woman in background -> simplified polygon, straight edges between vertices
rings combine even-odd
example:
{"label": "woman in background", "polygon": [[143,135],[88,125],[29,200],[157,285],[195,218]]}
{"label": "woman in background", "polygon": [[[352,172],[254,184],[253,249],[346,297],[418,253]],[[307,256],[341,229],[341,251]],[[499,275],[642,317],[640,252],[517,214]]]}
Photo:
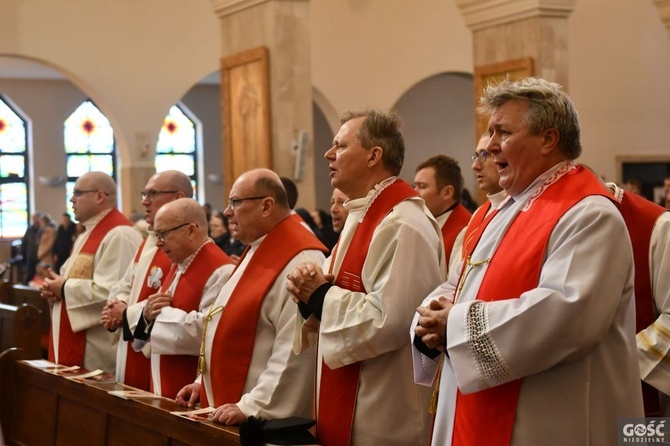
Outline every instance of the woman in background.
{"label": "woman in background", "polygon": [[217,246],[218,246],[227,254],[232,258],[235,263],[238,261],[246,246],[241,242],[233,238],[228,227],[228,220],[221,211],[213,211],[209,220],[209,232],[211,237]]}

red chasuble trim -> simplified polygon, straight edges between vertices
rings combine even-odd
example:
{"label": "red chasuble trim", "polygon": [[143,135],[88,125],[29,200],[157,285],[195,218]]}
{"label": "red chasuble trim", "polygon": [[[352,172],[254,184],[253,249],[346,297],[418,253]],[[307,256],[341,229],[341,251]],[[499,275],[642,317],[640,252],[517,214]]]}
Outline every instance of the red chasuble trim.
{"label": "red chasuble trim", "polygon": [[206,368],[211,375],[212,395],[207,395],[205,400],[217,407],[227,403],[237,403],[242,397],[252,357],[261,305],[268,291],[276,281],[279,274],[292,259],[301,252],[307,250],[318,250],[327,253],[327,248],[295,218],[287,217],[268,233],[249,262],[231,295],[222,314],[214,335],[211,353],[211,364]]}
{"label": "red chasuble trim", "polygon": [[[132,347],[132,342],[128,342],[126,346],[126,361],[124,377],[124,384],[143,390],[150,390],[151,381],[150,359],[146,357],[142,351],[135,351]],[[155,284],[150,285],[152,275],[156,269],[160,269],[165,280],[172,263],[162,249],[157,248],[145,274],[140,292],[137,298],[137,302],[141,302],[145,300],[152,294],[158,291],[159,286]],[[146,238],[136,253],[134,261],[135,264],[139,263],[146,243]]]}
{"label": "red chasuble trim", "polygon": [[[639,196],[628,192],[624,192],[622,202],[618,206],[626,224],[633,248],[635,271],[634,283],[636,316],[636,334],[652,324],[655,319],[654,314],[654,301],[651,286],[651,275],[649,261],[650,242],[653,228],[657,220],[666,210],[662,207]],[[660,416],[660,406],[658,390],[642,381],[642,389],[645,413],[646,416]]]}
{"label": "red chasuble trim", "polygon": [[[187,312],[198,311],[205,285],[215,270],[224,265],[232,263],[231,258],[213,243],[208,243],[203,246],[187,269],[181,276],[174,291],[171,306]],[[174,399],[181,388],[193,382],[197,376],[198,356],[178,354],[180,355],[160,355],[160,369],[161,395],[169,398]],[[167,290],[172,280],[172,276],[169,281],[165,280],[164,285]]]}
{"label": "red chasuble trim", "polygon": [[[593,174],[580,166],[566,174],[550,186],[541,194],[527,211],[519,213],[508,229],[493,256],[478,292],[477,301],[496,301],[517,298],[523,293],[537,286],[549,237],[559,219],[572,207],[587,196],[598,195],[611,199],[611,195]],[[510,445],[522,382],[520,379],[467,395],[458,391],[454,424],[453,446],[465,446],[485,444],[491,446]],[[492,219],[488,218],[473,235],[474,243],[469,243],[467,255],[471,254],[485,226]]]}
{"label": "red chasuble trim", "polygon": [[[60,313],[59,346],[58,350],[59,352],[57,360],[60,364],[71,366],[77,365],[83,368],[86,340],[86,331],[73,332],[67,312],[67,302],[64,298],[61,302]],[[111,229],[118,226],[131,226],[132,224],[123,214],[116,209],[112,209],[94,228],[78,254],[89,254],[94,256],[104,238]],[[54,347],[54,335],[52,330],[50,338],[48,356],[49,360],[56,361]],[[91,277],[77,277],[84,279],[93,279],[92,274]]]}
{"label": "red chasuble trim", "polygon": [[468,225],[472,215],[462,204],[458,204],[453,210],[445,222],[441,229],[445,250],[445,258],[449,259],[451,253],[456,239],[461,230]]}
{"label": "red chasuble trim", "polygon": [[[350,444],[352,427],[359,382],[361,363],[357,362],[337,369],[331,369],[322,361],[317,424],[317,441],[324,446],[338,446]],[[396,180],[376,197],[361,222],[356,229],[337,275],[335,285],[356,292],[366,292],[361,279],[362,270],[366,259],[373,234],[379,224],[397,204],[407,199],[419,195],[403,180]]]}

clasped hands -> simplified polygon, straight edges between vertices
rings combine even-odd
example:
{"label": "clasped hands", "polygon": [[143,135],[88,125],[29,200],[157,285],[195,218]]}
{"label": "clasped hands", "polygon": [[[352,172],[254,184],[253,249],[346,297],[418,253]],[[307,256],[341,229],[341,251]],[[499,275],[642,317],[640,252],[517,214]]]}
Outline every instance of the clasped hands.
{"label": "clasped hands", "polygon": [[335,277],[331,274],[325,274],[319,266],[314,262],[299,264],[296,268],[287,275],[288,284],[286,289],[293,295],[292,298],[296,304],[300,302],[307,303],[309,299],[315,290],[325,283],[332,283]]}
{"label": "clasped hands", "polygon": [[440,297],[431,301],[426,307],[422,306],[418,307],[416,311],[420,314],[418,325],[414,328],[416,336],[420,337],[423,342],[430,348],[445,352],[446,348],[446,330],[448,315],[454,305],[450,299],[444,296]]}
{"label": "clasped hands", "polygon": [[172,299],[171,293],[167,292],[159,292],[148,297],[142,313],[147,322],[153,322],[160,313],[163,307],[170,306]]}
{"label": "clasped hands", "polygon": [[47,271],[47,278],[46,276],[42,285],[41,284],[40,292],[41,296],[49,301],[50,305],[51,304],[58,302],[62,299],[62,295],[61,295],[63,283],[65,282],[65,278],[57,274],[50,268]]}
{"label": "clasped hands", "polygon": [[127,307],[127,303],[118,299],[109,300],[101,313],[101,320],[100,322],[103,327],[108,330],[115,330],[121,326],[122,322],[123,312]]}

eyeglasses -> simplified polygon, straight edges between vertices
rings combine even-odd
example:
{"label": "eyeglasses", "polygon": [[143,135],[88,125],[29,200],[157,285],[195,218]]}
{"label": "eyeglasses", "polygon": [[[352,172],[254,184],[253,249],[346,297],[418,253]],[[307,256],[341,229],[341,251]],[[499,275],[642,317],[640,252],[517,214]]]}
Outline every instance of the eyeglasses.
{"label": "eyeglasses", "polygon": [[249,200],[261,200],[267,197],[265,196],[253,196],[255,197],[239,198],[233,199],[229,199],[228,206],[231,210],[235,211],[242,202]]}
{"label": "eyeglasses", "polygon": [[470,156],[473,163],[476,159],[477,160],[482,164],[484,163],[489,156],[491,156],[491,153],[487,151],[483,150],[483,151],[476,152]]}
{"label": "eyeglasses", "polygon": [[140,194],[142,200],[148,199],[147,198],[147,197],[152,201],[156,199],[159,194],[170,194],[179,192],[174,190],[160,191],[154,190],[151,190],[147,191],[141,191]]}
{"label": "eyeglasses", "polygon": [[[162,231],[156,231],[155,230],[154,235],[159,243],[164,243],[165,241],[166,236],[171,232],[191,224],[187,222],[166,230]],[[196,229],[198,226],[196,223],[195,225]]]}
{"label": "eyeglasses", "polygon": [[98,190],[80,190],[76,189],[74,190],[73,191],[73,196],[78,198],[82,196],[87,193],[98,192]]}

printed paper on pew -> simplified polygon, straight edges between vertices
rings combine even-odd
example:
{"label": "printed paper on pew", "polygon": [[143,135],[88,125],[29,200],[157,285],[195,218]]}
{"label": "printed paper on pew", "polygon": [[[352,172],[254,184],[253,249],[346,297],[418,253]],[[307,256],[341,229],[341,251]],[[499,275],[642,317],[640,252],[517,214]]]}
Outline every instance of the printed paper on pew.
{"label": "printed paper on pew", "polygon": [[23,362],[33,367],[45,370],[54,369],[54,370],[67,368],[67,366],[61,364],[57,364],[53,362],[47,360],[41,359],[34,360],[24,360]]}
{"label": "printed paper on pew", "polygon": [[109,391],[108,394],[126,399],[140,398],[161,399],[164,397],[151,393],[147,391],[139,390],[116,390],[114,391]]}
{"label": "printed paper on pew", "polygon": [[66,373],[59,373],[62,371],[56,371],[56,374],[63,376],[69,379],[78,381],[104,374],[104,373],[101,369],[96,369],[96,370],[84,373],[78,373],[74,371]]}
{"label": "printed paper on pew", "polygon": [[195,410],[181,411],[173,411],[169,413],[176,415],[189,420],[197,422],[204,421],[211,421],[210,414],[215,411],[215,408],[210,406],[210,407]]}

